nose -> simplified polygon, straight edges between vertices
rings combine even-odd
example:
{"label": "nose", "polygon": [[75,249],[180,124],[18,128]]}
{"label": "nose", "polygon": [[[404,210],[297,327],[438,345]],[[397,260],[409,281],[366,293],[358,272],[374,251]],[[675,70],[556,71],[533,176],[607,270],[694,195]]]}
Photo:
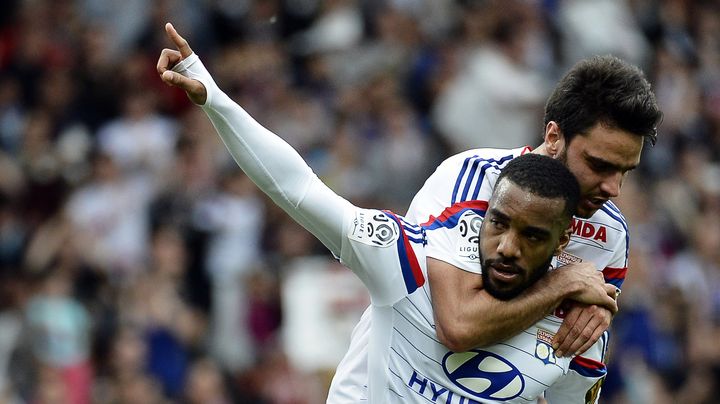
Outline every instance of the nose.
{"label": "nose", "polygon": [[604,195],[610,198],[616,197],[620,194],[620,190],[622,185],[623,178],[623,174],[618,172],[619,173],[612,174],[606,177],[601,184],[600,188]]}
{"label": "nose", "polygon": [[520,250],[518,241],[518,237],[511,230],[502,235],[499,243],[497,249],[498,254],[506,258],[519,258],[520,254]]}

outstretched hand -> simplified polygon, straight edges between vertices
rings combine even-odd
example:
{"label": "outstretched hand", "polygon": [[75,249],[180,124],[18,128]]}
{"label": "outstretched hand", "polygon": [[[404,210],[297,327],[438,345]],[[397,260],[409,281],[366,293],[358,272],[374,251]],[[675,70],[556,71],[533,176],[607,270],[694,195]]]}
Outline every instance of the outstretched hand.
{"label": "outstretched hand", "polygon": [[199,81],[170,70],[176,65],[193,54],[193,52],[188,43],[175,29],[171,23],[167,23],[165,26],[166,33],[169,39],[175,44],[176,50],[167,48],[162,50],[157,63],[157,70],[161,78],[167,85],[177,87],[185,91],[192,102],[199,105],[203,105],[207,99],[207,92],[204,85]]}

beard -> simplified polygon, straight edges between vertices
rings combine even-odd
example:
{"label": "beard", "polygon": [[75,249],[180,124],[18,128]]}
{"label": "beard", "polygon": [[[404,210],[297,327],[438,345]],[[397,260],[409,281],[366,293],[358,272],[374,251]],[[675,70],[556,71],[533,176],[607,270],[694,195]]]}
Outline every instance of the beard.
{"label": "beard", "polygon": [[[530,270],[525,269],[516,265],[511,261],[503,259],[492,259],[484,260],[480,251],[480,258],[482,271],[481,275],[483,280],[483,286],[490,295],[500,300],[509,300],[517,296],[533,285],[548,272],[550,266],[552,261],[553,254],[542,264]],[[490,278],[489,271],[492,264],[501,263],[505,265],[509,265],[513,267],[515,272],[522,274],[530,274],[527,279],[514,286],[506,288],[499,288]]]}
{"label": "beard", "polygon": [[567,147],[565,147],[559,154],[557,157],[557,160],[567,167]]}

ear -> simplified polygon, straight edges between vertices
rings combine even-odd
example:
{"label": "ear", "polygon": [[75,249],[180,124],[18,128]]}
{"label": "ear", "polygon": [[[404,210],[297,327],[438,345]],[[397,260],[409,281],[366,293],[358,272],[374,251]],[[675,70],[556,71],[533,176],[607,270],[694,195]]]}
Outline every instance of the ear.
{"label": "ear", "polygon": [[559,256],[564,249],[566,248],[569,243],[572,230],[572,228],[568,227],[560,236],[558,245],[555,250],[554,253],[555,256]]}
{"label": "ear", "polygon": [[563,150],[565,146],[565,142],[564,137],[560,128],[556,121],[549,121],[546,126],[545,129],[543,146],[549,155],[554,158],[559,155]]}

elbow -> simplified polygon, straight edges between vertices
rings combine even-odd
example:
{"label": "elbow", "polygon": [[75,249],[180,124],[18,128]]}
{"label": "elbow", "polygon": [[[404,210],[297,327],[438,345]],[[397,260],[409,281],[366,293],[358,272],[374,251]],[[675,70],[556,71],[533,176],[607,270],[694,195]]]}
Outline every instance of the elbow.
{"label": "elbow", "polygon": [[472,335],[467,328],[460,326],[442,326],[439,324],[436,325],[436,332],[439,342],[453,352],[464,352],[483,345],[483,340],[477,335]]}

